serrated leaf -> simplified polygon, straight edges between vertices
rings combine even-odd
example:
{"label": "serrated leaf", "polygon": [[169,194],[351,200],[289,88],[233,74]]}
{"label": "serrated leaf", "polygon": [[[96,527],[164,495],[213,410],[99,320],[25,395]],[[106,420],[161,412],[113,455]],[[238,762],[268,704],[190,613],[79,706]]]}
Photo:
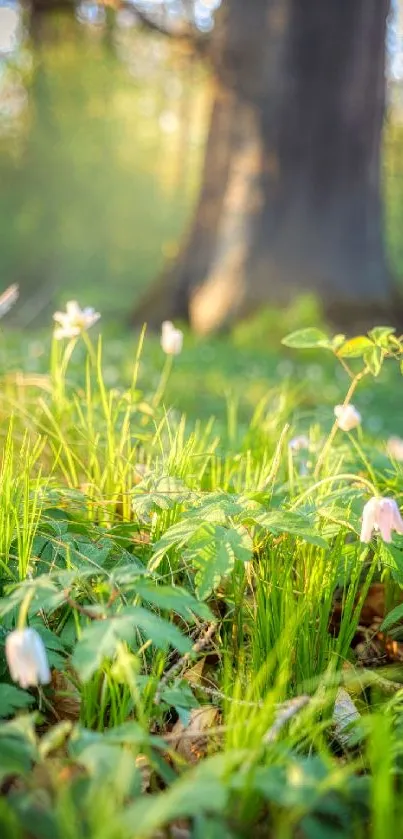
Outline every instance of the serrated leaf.
{"label": "serrated leaf", "polygon": [[219,584],[222,578],[231,572],[236,560],[244,562],[251,559],[253,552],[253,542],[245,528],[241,526],[229,529],[220,525],[206,524],[189,543],[189,547],[185,557],[198,569],[195,579],[197,593],[200,599],[205,599]]}
{"label": "serrated leaf", "polygon": [[162,537],[154,544],[154,553],[150,561],[149,566],[150,570],[156,570],[166,552],[175,547],[179,547],[184,546],[191,537],[198,532],[203,525],[203,521],[192,518],[186,518],[181,520],[166,530]]}
{"label": "serrated leaf", "polygon": [[328,544],[324,538],[314,529],[309,521],[302,515],[291,512],[273,511],[256,516],[255,522],[266,528],[274,534],[287,533],[301,538],[311,544],[317,545],[318,547],[327,548]]}
{"label": "serrated leaf", "polygon": [[173,476],[157,476],[151,475],[144,478],[132,493],[132,509],[140,516],[148,516],[153,512],[166,511],[172,509],[179,504],[190,503],[194,496],[193,491],[180,479]]}
{"label": "serrated leaf", "polygon": [[362,357],[367,351],[372,349],[374,346],[373,342],[365,336],[358,336],[344,342],[337,350],[337,355],[341,357]]}
{"label": "serrated leaf", "polygon": [[315,327],[295,331],[288,335],[282,340],[282,344],[289,347],[298,349],[315,348],[319,347],[323,348],[332,349],[331,341],[325,333]]}

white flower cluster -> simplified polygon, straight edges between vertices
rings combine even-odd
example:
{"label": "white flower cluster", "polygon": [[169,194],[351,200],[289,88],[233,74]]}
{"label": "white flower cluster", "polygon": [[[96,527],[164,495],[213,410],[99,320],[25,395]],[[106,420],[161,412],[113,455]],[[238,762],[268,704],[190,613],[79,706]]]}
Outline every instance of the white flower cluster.
{"label": "white flower cluster", "polygon": [[76,301],[69,301],[66,305],[66,312],[58,311],[54,313],[53,318],[57,325],[54,330],[54,339],[59,340],[66,338],[69,339],[77,337],[96,323],[101,317],[100,313],[96,312],[92,307],[87,307],[82,310]]}

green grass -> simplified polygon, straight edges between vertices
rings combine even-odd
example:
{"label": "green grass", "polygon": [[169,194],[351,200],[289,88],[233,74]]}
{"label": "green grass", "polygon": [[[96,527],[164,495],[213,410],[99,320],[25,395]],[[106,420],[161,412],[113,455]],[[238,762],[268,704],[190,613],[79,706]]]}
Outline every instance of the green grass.
{"label": "green grass", "polygon": [[[281,334],[320,321],[312,301],[304,300],[282,317],[268,312],[225,339],[202,340],[186,335],[184,349],[169,371],[157,339],[147,334],[124,340],[99,340],[95,332],[69,345],[50,342],[49,334],[29,341],[4,333],[1,358],[0,577],[0,821],[2,837],[125,839],[179,835],[194,837],[368,837],[402,836],[401,774],[402,674],[399,664],[370,669],[359,664],[354,644],[362,605],[372,581],[383,581],[390,610],[398,602],[403,580],[403,537],[396,535],[389,546],[376,535],[369,546],[359,543],[362,506],[374,493],[393,497],[402,507],[403,471],[386,453],[387,434],[401,431],[392,405],[399,405],[401,345],[381,335],[366,362],[371,368],[352,397],[363,416],[362,426],[349,433],[333,428],[333,405],[343,400],[350,383],[349,375],[330,350],[294,349],[280,345]],[[25,691],[12,683],[3,653],[7,632],[26,621],[42,635],[52,669],[52,685]],[[300,432],[309,436],[309,450],[292,454],[288,441]],[[355,377],[363,359],[342,356]],[[348,727],[342,709],[358,719]],[[336,602],[341,617],[334,623]]]}

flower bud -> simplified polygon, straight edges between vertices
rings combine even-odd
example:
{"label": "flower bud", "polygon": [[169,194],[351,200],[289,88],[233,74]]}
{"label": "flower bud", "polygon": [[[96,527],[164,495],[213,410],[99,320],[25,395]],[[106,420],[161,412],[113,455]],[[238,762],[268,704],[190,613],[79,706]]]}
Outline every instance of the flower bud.
{"label": "flower bud", "polygon": [[344,431],[349,431],[357,427],[361,422],[361,415],[351,403],[347,405],[336,405],[334,409],[334,413],[336,417],[338,427]]}
{"label": "flower bud", "polygon": [[161,345],[164,352],[169,355],[177,355],[181,352],[183,344],[183,334],[181,330],[175,328],[170,321],[164,321],[162,325],[161,338]]}

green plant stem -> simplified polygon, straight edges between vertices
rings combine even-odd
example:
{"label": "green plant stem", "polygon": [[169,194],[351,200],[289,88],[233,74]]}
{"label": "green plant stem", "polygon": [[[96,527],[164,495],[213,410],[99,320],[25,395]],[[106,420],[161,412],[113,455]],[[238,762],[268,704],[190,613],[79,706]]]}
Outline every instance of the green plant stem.
{"label": "green plant stem", "polygon": [[[336,418],[317,462],[314,474],[315,480],[319,478],[321,470],[338,429],[338,419]],[[368,367],[366,367],[356,375],[351,382],[350,386],[345,397],[342,407],[344,408],[348,406],[360,381],[367,375],[369,371]]]}
{"label": "green plant stem", "polygon": [[173,355],[167,355],[165,363],[163,368],[158,386],[152,400],[152,404],[154,408],[158,407],[164,395],[166,388],[171,372],[173,364]]}
{"label": "green plant stem", "polygon": [[32,590],[27,592],[27,594],[23,600],[20,608],[19,613],[17,625],[18,630],[22,630],[25,629],[27,622],[27,618],[30,604],[33,597],[34,591]]}
{"label": "green plant stem", "polygon": [[366,479],[360,476],[358,476],[352,473],[342,473],[337,475],[328,476],[315,483],[304,492],[296,501],[290,509],[293,510],[300,506],[303,501],[310,496],[313,491],[327,484],[342,480],[348,480],[363,484],[365,486],[370,490],[372,495],[377,495],[376,489],[372,483]]}

